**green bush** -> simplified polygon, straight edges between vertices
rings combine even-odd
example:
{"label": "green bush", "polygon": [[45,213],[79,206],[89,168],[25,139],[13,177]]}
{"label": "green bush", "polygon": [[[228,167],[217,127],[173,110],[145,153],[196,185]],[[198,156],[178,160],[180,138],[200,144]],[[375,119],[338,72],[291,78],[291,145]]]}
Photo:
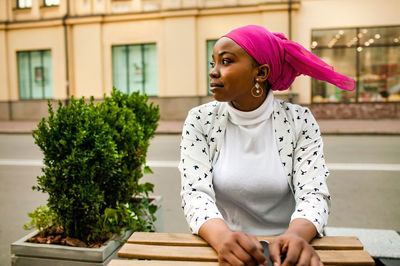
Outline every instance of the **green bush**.
{"label": "green bush", "polygon": [[[62,226],[66,235],[91,243],[102,241],[116,234],[120,234],[122,229],[132,229],[138,231],[153,231],[154,214],[156,207],[148,201],[148,193],[153,191],[153,184],[148,183],[140,184],[139,180],[143,177],[143,171],[151,171],[146,165],[146,155],[149,145],[149,140],[154,136],[160,116],[158,107],[147,103],[148,97],[135,92],[129,95],[122,93],[114,88],[109,98],[105,94],[103,102],[94,104],[93,96],[89,102],[85,102],[84,98],[78,99],[71,97],[69,105],[63,106],[60,100],[56,114],[49,101],[49,118],[43,118],[32,134],[36,143],[44,153],[44,162],[43,175],[37,177],[38,185],[32,188],[49,194],[47,204],[49,211],[45,220],[35,216],[42,213],[37,210],[29,215],[32,219],[30,225],[34,225],[41,230],[47,230],[52,226]],[[42,224],[49,220],[47,228]]]}

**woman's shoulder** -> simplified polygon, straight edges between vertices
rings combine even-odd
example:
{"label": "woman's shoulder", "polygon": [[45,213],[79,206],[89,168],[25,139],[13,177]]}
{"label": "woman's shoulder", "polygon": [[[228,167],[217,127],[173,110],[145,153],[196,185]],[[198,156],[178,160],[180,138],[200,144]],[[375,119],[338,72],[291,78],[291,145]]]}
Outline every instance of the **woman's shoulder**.
{"label": "woman's shoulder", "polygon": [[275,98],[274,103],[274,111],[279,111],[279,109],[280,109],[287,113],[295,114],[299,114],[310,113],[310,111],[308,107],[302,106],[298,104],[291,103],[278,99]]}
{"label": "woman's shoulder", "polygon": [[280,121],[289,122],[297,133],[302,129],[316,126],[318,127],[317,123],[309,108],[301,105],[291,103],[276,99],[274,103],[274,108],[275,116],[281,116],[281,119],[277,120]]}
{"label": "woman's shoulder", "polygon": [[227,115],[225,111],[226,109],[226,103],[215,101],[211,101],[213,102],[206,103],[191,109],[188,114],[183,127],[187,126],[189,131],[194,128],[200,131],[205,135],[211,136],[216,129],[220,130],[225,124],[226,119]]}
{"label": "woman's shoulder", "polygon": [[216,101],[212,101],[195,107],[193,108],[189,111],[189,115],[194,115],[202,117],[202,116],[206,116],[217,115],[221,112],[223,107],[223,103],[221,102]]}

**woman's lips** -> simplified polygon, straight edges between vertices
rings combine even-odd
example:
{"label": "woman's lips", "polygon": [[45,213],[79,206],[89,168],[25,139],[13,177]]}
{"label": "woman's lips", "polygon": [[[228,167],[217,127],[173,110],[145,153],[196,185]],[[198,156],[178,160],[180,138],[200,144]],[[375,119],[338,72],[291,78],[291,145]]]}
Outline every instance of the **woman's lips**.
{"label": "woman's lips", "polygon": [[213,83],[210,83],[210,91],[212,92],[220,88],[225,87],[221,84]]}

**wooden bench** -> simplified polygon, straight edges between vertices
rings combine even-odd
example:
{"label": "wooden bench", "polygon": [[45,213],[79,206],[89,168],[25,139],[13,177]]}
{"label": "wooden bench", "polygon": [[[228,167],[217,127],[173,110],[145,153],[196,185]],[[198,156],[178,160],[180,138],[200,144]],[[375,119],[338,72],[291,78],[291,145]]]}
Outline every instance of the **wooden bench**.
{"label": "wooden bench", "polygon": [[[209,246],[208,243],[198,236],[190,234],[160,233],[153,233],[135,232],[122,247],[117,255],[122,258],[141,259],[143,260],[112,260],[109,265],[112,266],[150,265],[193,266],[218,266],[217,255],[214,249]],[[311,244],[316,250],[322,261],[326,265],[375,265],[374,261],[370,255],[366,252],[357,237],[341,236],[332,236],[314,239]],[[275,237],[267,236],[258,236],[258,240],[264,240],[271,241]]]}

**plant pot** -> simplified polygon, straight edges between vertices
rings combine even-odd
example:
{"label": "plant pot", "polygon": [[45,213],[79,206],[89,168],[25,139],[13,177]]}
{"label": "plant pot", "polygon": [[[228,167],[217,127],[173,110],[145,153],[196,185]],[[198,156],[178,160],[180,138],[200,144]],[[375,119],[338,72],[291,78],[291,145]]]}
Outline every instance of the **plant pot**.
{"label": "plant pot", "polygon": [[[133,231],[127,231],[120,241],[112,240],[99,248],[83,248],[52,244],[40,244],[27,242],[28,239],[38,234],[38,231],[36,230],[11,244],[11,260],[13,266],[43,266],[47,265],[56,266],[74,266],[83,265],[92,266],[107,265],[111,259],[117,258],[117,253],[121,246],[123,241],[129,238]],[[157,231],[162,231],[162,222],[161,196],[154,196],[154,203],[159,207],[155,214],[156,218],[155,226]]]}

